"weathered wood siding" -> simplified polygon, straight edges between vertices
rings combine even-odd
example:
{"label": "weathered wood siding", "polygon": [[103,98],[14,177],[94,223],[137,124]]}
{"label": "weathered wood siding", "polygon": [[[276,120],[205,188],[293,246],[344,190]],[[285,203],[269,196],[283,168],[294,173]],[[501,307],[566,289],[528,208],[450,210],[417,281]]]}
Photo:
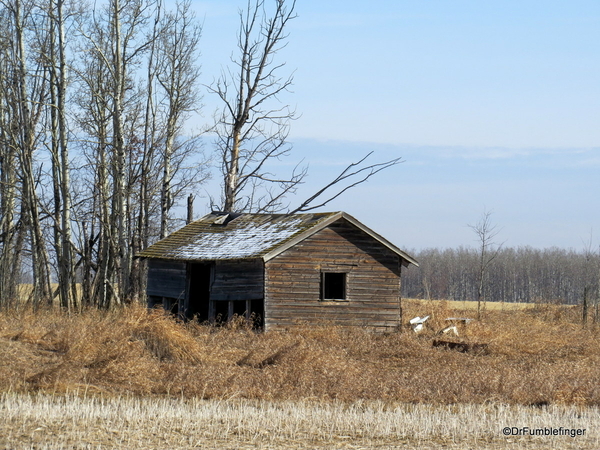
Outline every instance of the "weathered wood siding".
{"label": "weathered wood siding", "polygon": [[[365,326],[380,329],[394,329],[398,327],[400,314],[400,257],[373,238],[345,220],[341,219],[279,255],[265,264],[265,326],[267,330],[286,327],[299,323],[333,323],[343,325]],[[346,301],[320,301],[320,295],[321,271],[346,272]]]}
{"label": "weathered wood siding", "polygon": [[262,260],[255,260],[245,261],[241,260],[239,261],[217,261],[215,267],[214,280],[211,287],[210,300],[219,301],[254,300],[263,298],[264,294],[264,289],[263,264]]}
{"label": "weathered wood siding", "polygon": [[148,296],[167,297],[177,299],[183,299],[185,294],[186,284],[186,262],[155,259],[149,259],[147,291]]}

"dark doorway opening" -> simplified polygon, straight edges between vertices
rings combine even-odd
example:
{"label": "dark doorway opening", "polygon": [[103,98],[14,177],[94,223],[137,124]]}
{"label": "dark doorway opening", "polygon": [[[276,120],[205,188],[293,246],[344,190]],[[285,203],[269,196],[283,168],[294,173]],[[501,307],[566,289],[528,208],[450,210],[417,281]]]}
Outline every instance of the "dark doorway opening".
{"label": "dark doorway opening", "polygon": [[190,264],[189,269],[189,291],[186,311],[185,314],[188,319],[196,318],[200,322],[204,322],[209,320],[209,307],[210,291],[212,275],[212,264]]}

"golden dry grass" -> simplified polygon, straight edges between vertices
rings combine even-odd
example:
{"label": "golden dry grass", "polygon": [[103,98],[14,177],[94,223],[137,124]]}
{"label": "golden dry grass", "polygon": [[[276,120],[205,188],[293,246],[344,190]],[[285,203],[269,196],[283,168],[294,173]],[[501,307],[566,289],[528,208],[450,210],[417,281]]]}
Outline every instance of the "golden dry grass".
{"label": "golden dry grass", "polygon": [[547,305],[516,311],[487,311],[483,320],[470,323],[462,332],[464,342],[489,344],[487,354],[460,353],[431,347],[435,332],[444,326],[446,317],[473,315],[473,311],[454,310],[448,302],[405,301],[405,318],[428,314],[432,315],[426,330],[418,336],[407,329],[404,333],[376,334],[367,330],[336,327],[301,327],[285,332],[258,333],[240,326],[217,328],[190,323],[184,324],[158,311],[149,312],[140,306],[109,312],[92,310],[70,315],[55,310],[35,312],[5,312],[0,314],[0,390],[19,392],[65,392],[85,388],[88,392],[143,395],[152,394],[220,399],[237,398],[261,400],[337,400],[350,402],[360,400],[441,404],[497,402],[526,405],[561,404],[588,406],[600,406],[600,352],[598,328],[591,325],[585,328],[579,324],[577,308]]}
{"label": "golden dry grass", "polygon": [[[539,304],[533,303],[519,303],[517,302],[513,303],[505,302],[482,302],[482,309],[491,311],[495,311],[499,310],[504,311],[511,311],[535,308]],[[442,300],[441,302],[445,302],[448,308],[452,310],[471,311],[475,310],[476,312],[478,306],[477,301],[466,301]],[[427,300],[415,300],[409,299],[408,302],[414,302],[427,303]],[[432,300],[433,304],[440,303],[441,300]]]}

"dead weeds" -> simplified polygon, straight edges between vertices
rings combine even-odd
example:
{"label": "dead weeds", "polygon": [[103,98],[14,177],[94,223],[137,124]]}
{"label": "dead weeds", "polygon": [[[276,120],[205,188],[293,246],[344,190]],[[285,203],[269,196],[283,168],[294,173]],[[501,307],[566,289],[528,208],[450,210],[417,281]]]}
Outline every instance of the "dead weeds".
{"label": "dead weeds", "polygon": [[361,329],[325,326],[306,326],[283,332],[259,333],[240,325],[219,328],[193,323],[183,323],[164,313],[136,306],[109,312],[94,310],[71,314],[54,310],[9,312],[0,312],[0,390],[22,392],[42,391],[71,392],[84,386],[91,392],[171,395],[207,398],[245,398],[261,400],[337,399],[343,401],[372,400],[437,404],[498,402],[524,405],[553,404],[600,405],[600,352],[598,327],[581,327],[576,308],[554,305],[543,305],[516,311],[486,310],[482,321],[473,321],[459,330],[461,342],[487,344],[487,354],[460,353],[449,349],[431,347],[432,342],[447,317],[469,317],[474,311],[453,310],[444,302],[404,301],[404,318],[431,314],[423,333],[415,334],[408,327],[400,333],[380,334]]}

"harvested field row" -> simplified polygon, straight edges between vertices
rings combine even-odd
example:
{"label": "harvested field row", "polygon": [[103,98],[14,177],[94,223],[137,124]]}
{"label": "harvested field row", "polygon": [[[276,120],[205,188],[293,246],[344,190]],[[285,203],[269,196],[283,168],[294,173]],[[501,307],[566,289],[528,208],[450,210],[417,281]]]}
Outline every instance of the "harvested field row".
{"label": "harvested field row", "polygon": [[[55,396],[49,395],[3,394],[0,398],[0,448],[20,449],[44,448],[49,450],[69,448],[210,449],[297,449],[302,448],[325,449],[349,449],[372,448],[401,449],[469,448],[492,449],[536,449],[547,448],[580,449],[600,447],[600,414],[597,408],[583,408],[568,406],[553,406],[545,408],[499,405],[465,405],[437,406],[402,404],[393,405],[380,402],[360,402],[349,404],[338,402],[278,402],[243,400],[191,400],[167,398],[99,397],[85,398],[80,391],[78,395]],[[583,429],[580,435],[538,435],[504,436],[503,427],[568,430],[571,434]]]}

